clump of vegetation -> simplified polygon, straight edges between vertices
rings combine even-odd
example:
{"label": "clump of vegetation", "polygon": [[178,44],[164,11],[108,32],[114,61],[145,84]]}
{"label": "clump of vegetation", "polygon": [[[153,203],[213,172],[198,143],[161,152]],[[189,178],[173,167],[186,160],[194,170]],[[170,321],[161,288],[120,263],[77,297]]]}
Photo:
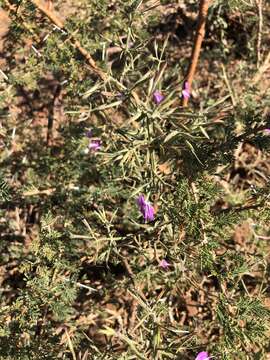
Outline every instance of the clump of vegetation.
{"label": "clump of vegetation", "polygon": [[1,262],[0,359],[7,359],[196,359],[266,359],[269,354],[270,297],[269,292],[269,191],[270,159],[269,80],[265,74],[269,68],[268,42],[270,6],[264,1],[214,1],[210,3],[200,57],[192,84],[187,74],[194,42],[199,7],[197,1],[72,1],[5,1],[1,2],[0,50],[2,54],[0,77],[0,106],[1,168],[0,188],[1,216]]}

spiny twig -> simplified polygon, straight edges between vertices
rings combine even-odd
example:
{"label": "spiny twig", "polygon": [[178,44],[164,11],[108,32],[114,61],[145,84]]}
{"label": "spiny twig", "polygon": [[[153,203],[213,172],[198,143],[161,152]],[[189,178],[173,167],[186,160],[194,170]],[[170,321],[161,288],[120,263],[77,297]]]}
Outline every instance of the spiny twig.
{"label": "spiny twig", "polygon": [[224,80],[229,92],[231,100],[233,107],[237,106],[236,105],[236,102],[234,93],[231,85],[230,84],[226,71],[225,66],[222,64],[221,64]]}
{"label": "spiny twig", "polygon": [[[201,243],[206,244],[207,244],[208,241],[206,233],[205,224],[202,218],[199,218],[202,230],[203,236],[203,242]],[[191,182],[191,186],[192,192],[193,193],[196,204],[200,203],[199,202],[198,193],[198,191],[194,182]]]}
{"label": "spiny twig", "polygon": [[[74,38],[74,35],[70,34],[69,35],[70,39],[75,47],[87,61],[90,66],[95,73],[104,81],[108,81],[107,75],[99,68],[98,67],[92,57],[88,52],[88,51],[83,48],[79,41]],[[42,4],[40,0],[31,0],[32,4],[33,4],[45,15],[59,28],[66,31],[64,24],[55,13],[50,10],[43,4]]]}
{"label": "spiny twig", "polygon": [[[188,83],[190,91],[196,69],[199,57],[201,47],[205,34],[205,27],[207,16],[208,10],[211,0],[201,0],[200,3],[199,13],[195,39],[192,52],[190,63],[187,75],[184,84]],[[187,106],[188,101],[188,97],[183,97],[182,100],[182,106]]]}
{"label": "spiny twig", "polygon": [[[68,34],[68,38],[73,44],[73,45],[80,53],[86,60],[90,67],[94,72],[102,80],[107,83],[110,79],[121,93],[125,87],[114,78],[113,78],[108,75],[101,69],[97,66],[94,60],[87,50],[82,46],[80,42],[76,39],[74,34],[69,33],[65,27],[61,19],[43,3],[39,0],[30,0],[46,17],[60,29],[64,31]],[[133,98],[137,104],[140,104],[140,98],[135,89],[132,89],[130,92]],[[9,7],[10,11],[15,11],[14,6],[10,5],[8,0],[5,0],[6,5]]]}

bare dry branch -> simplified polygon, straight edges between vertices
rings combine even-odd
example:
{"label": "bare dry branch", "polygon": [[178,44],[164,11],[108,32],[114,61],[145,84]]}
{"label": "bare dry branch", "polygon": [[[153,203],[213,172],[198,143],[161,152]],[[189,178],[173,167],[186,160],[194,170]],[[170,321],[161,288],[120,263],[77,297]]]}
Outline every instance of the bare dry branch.
{"label": "bare dry branch", "polygon": [[[184,84],[187,83],[189,84],[189,88],[191,91],[191,87],[192,83],[195,73],[200,53],[201,47],[205,34],[205,27],[207,16],[208,10],[211,0],[201,0],[200,3],[199,13],[195,39],[188,71]],[[182,106],[187,106],[188,100],[189,99],[183,97],[182,100]]]}

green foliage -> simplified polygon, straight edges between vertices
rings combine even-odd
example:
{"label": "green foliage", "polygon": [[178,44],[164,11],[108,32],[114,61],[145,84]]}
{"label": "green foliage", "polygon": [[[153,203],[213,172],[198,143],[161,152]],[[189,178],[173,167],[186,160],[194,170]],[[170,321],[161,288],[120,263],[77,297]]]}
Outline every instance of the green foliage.
{"label": "green foliage", "polygon": [[0,201],[5,201],[9,199],[10,199],[10,189],[8,183],[2,179],[0,179]]}
{"label": "green foliage", "polygon": [[[174,359],[195,359],[197,353],[207,349],[213,357],[224,360],[266,358],[269,344],[269,311],[268,301],[269,261],[266,255],[269,250],[269,135],[263,130],[270,126],[264,109],[269,103],[269,96],[252,79],[255,72],[256,55],[254,44],[256,17],[246,20],[238,12],[252,11],[244,1],[214,2],[210,10],[206,39],[189,107],[183,110],[180,105],[181,89],[192,44],[191,38],[198,1],[162,1],[161,8],[151,1],[69,1],[64,4],[56,1],[55,5],[66,19],[64,31],[54,27],[29,1],[13,2],[18,8],[9,12],[12,21],[4,46],[6,79],[0,85],[1,180],[0,185],[1,219],[1,264],[0,359]],[[109,77],[107,82],[101,81],[91,70],[71,39],[71,33]],[[145,224],[136,202],[139,193],[144,195],[155,208],[155,220]],[[94,138],[103,141],[99,151],[89,150],[88,145]],[[153,92],[158,89],[166,96],[160,104],[153,102]],[[159,266],[162,259],[169,261],[168,270]],[[262,54],[268,45],[262,40]],[[92,139],[85,135],[90,128]],[[221,58],[225,71],[220,70]]]}

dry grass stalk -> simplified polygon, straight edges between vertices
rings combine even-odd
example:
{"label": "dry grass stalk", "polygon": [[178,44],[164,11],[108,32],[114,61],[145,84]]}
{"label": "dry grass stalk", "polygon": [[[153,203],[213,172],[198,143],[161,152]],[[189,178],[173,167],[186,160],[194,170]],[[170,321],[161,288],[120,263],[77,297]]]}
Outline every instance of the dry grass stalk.
{"label": "dry grass stalk", "polygon": [[262,38],[263,22],[263,15],[262,10],[263,4],[263,0],[255,0],[256,5],[258,14],[258,19],[259,17],[258,24],[257,42],[256,46],[257,56],[257,68],[259,68],[261,61],[261,42]]}

